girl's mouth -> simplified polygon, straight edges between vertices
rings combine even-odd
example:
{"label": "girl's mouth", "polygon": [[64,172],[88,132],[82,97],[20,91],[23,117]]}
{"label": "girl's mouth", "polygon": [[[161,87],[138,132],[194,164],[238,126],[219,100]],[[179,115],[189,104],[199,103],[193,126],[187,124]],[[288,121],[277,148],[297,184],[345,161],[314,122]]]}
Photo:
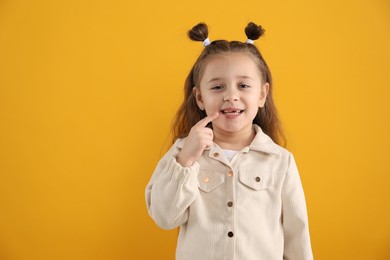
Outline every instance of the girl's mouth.
{"label": "girl's mouth", "polygon": [[244,113],[244,110],[236,109],[224,109],[226,110],[221,110],[221,113],[225,115],[232,116],[238,115],[242,113],[243,111]]}

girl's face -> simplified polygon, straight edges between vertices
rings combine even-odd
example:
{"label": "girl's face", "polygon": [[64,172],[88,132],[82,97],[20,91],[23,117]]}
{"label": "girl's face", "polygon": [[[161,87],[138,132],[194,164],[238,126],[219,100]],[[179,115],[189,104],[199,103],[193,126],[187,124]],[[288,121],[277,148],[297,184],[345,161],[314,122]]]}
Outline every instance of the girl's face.
{"label": "girl's face", "polygon": [[231,53],[215,55],[208,58],[204,65],[203,74],[200,79],[199,86],[194,88],[195,95],[197,103],[201,110],[205,110],[207,115],[212,115],[218,112],[220,116],[213,121],[213,130],[222,133],[231,134],[240,133],[243,131],[252,131],[252,123],[258,111],[258,108],[264,106],[269,87],[268,83],[262,83],[260,72],[255,62],[248,53]]}

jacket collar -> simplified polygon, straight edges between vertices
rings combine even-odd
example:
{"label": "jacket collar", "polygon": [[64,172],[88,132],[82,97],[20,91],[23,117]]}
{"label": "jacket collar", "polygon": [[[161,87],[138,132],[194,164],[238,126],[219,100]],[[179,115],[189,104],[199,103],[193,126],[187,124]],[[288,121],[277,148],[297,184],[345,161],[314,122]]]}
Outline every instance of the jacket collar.
{"label": "jacket collar", "polygon": [[280,147],[275,143],[273,141],[268,135],[266,135],[258,125],[254,124],[253,126],[256,133],[255,137],[251,144],[249,145],[248,149],[266,153],[270,153],[272,154],[279,155],[281,154]]}
{"label": "jacket collar", "polygon": [[[273,141],[268,135],[266,135],[258,125],[254,124],[253,127],[256,133],[255,137],[250,145],[246,147],[241,150],[243,152],[249,152],[249,150],[252,150],[270,154],[280,155],[281,154],[280,147],[275,143]],[[211,147],[205,149],[206,151],[210,150],[210,155],[214,150],[219,148],[220,149],[218,145],[214,143]],[[181,149],[182,149],[186,138],[182,138],[184,139],[179,139],[178,142],[177,147]]]}

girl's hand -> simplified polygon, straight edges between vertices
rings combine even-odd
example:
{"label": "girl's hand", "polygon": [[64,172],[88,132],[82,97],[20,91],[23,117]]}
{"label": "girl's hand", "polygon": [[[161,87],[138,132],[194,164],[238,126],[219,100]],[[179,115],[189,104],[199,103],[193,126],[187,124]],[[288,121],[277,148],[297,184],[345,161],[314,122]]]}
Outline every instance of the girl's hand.
{"label": "girl's hand", "polygon": [[213,140],[213,130],[205,126],[209,123],[218,117],[220,114],[216,113],[205,117],[192,127],[183,147],[176,158],[178,163],[185,167],[191,166],[201,155],[206,147],[212,146]]}

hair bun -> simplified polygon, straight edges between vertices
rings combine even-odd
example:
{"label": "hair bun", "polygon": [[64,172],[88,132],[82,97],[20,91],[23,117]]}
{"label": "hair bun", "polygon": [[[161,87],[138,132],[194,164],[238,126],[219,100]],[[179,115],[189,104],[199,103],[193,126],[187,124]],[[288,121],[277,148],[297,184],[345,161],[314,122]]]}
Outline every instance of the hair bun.
{"label": "hair bun", "polygon": [[207,39],[208,37],[208,28],[206,24],[204,23],[199,23],[190,30],[188,32],[188,36],[191,40],[196,41],[203,41]]}
{"label": "hair bun", "polygon": [[254,24],[256,23],[250,22],[245,29],[245,33],[248,39],[255,40],[259,39],[264,33],[266,31],[259,25]]}

